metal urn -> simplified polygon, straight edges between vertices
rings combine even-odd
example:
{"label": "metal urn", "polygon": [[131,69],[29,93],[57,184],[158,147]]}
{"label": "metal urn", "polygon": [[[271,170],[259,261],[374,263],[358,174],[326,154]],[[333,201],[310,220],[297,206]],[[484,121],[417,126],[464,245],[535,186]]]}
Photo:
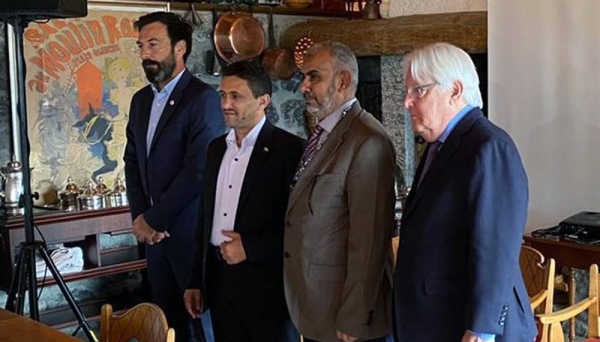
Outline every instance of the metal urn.
{"label": "metal urn", "polygon": [[4,191],[0,192],[0,195],[3,199],[6,210],[6,214],[12,216],[24,214],[24,210],[19,204],[21,195],[23,194],[23,173],[22,164],[18,161],[13,160],[4,167],[0,168],[0,174],[4,181]]}

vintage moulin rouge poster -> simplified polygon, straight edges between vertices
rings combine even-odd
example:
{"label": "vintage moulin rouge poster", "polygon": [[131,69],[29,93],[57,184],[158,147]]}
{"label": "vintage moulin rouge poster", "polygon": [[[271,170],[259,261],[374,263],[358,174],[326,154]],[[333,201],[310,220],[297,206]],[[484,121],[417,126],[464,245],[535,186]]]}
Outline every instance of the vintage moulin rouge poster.
{"label": "vintage moulin rouge poster", "polygon": [[133,24],[142,13],[122,9],[90,9],[88,17],[64,20],[51,20],[45,23],[31,23],[26,30],[24,36],[27,72],[26,79],[29,135],[31,148],[32,188],[43,193],[53,188],[60,191],[70,176],[78,185],[85,185],[89,179],[96,181],[102,176],[107,185],[112,186],[118,177],[123,178],[123,163],[122,158],[126,140],[125,133],[131,96],[147,83],[140,63],[136,41],[137,33]]}

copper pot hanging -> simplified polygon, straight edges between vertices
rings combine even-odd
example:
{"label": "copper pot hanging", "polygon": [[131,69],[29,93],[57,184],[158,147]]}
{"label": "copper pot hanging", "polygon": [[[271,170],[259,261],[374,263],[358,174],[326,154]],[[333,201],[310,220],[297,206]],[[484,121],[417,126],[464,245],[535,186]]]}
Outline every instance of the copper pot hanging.
{"label": "copper pot hanging", "polygon": [[265,48],[266,41],[264,29],[259,21],[247,13],[232,11],[224,14],[220,17],[215,27],[214,40],[217,52],[227,63],[231,63],[239,61],[253,58],[261,54]]}
{"label": "copper pot hanging", "polygon": [[269,48],[264,52],[262,60],[262,65],[268,73],[271,78],[274,79],[289,80],[295,75],[297,68],[294,61],[294,57],[292,51],[282,47],[278,47],[275,41],[272,7],[269,13],[268,24]]}

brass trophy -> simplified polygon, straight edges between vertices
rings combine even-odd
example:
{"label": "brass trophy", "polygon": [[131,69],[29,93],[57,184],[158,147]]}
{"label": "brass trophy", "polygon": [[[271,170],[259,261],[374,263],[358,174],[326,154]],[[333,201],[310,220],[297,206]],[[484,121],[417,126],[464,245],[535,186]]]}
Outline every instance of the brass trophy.
{"label": "brass trophy", "polygon": [[103,200],[104,196],[97,191],[94,185],[93,181],[89,180],[87,184],[87,187],[82,194],[78,197],[79,207],[82,210],[95,210],[103,208]]}
{"label": "brass trophy", "polygon": [[111,192],[106,195],[107,201],[107,207],[116,207],[127,206],[128,204],[126,189],[121,179],[117,177],[116,184]]}
{"label": "brass trophy", "polygon": [[78,196],[79,198],[79,190],[77,186],[73,181],[72,177],[67,177],[67,184],[64,190],[59,194],[61,209],[65,211],[74,211],[79,209]]}
{"label": "brass trophy", "polygon": [[100,176],[96,185],[95,189],[98,195],[102,196],[102,208],[106,208],[107,206],[107,196],[110,192],[109,188],[107,186],[104,182],[104,180],[102,176]]}

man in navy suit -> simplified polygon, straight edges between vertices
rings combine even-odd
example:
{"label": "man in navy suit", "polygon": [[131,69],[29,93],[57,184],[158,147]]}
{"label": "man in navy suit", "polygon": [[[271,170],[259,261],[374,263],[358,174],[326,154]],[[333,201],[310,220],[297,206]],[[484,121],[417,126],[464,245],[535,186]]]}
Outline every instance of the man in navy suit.
{"label": "man in navy suit", "polygon": [[[219,92],[226,123],[233,130],[210,143],[208,151],[204,190],[204,219],[200,223],[199,249],[194,258],[194,267],[184,299],[189,313],[193,318],[201,315],[203,303],[205,309],[209,307],[216,342],[274,342],[293,341],[292,327],[285,300],[283,282],[283,249],[284,219],[291,182],[303,149],[303,140],[271,124],[265,117],[265,110],[270,103],[271,93],[271,82],[267,73],[256,62],[242,61],[223,68]],[[300,340],[296,331],[295,342]]]}
{"label": "man in navy suit", "polygon": [[403,61],[407,94],[403,103],[410,113],[414,130],[429,143],[420,163],[402,216],[400,238],[394,282],[396,339],[401,342],[428,341],[469,342],[478,341],[531,342],[537,334],[530,305],[519,267],[519,253],[527,215],[528,181],[517,148],[507,133],[487,120],[480,110],[482,103],[478,77],[473,62],[463,50],[445,43],[437,43],[412,52]]}
{"label": "man in navy suit", "polygon": [[187,315],[182,298],[192,266],[191,254],[195,248],[195,238],[199,216],[198,209],[200,203],[206,152],[209,142],[224,132],[225,128],[218,95],[214,89],[194,77],[186,70],[185,62],[191,51],[192,27],[173,13],[157,12],[140,17],[135,26],[139,32],[138,44],[143,67],[150,84],[136,93],[132,100],[127,131],[127,143],[124,157],[128,196],[133,222],[133,233],[140,242],[145,242],[148,267],[148,276],[152,298],[164,311],[170,326],[175,328],[177,341],[196,341],[191,318]]}

